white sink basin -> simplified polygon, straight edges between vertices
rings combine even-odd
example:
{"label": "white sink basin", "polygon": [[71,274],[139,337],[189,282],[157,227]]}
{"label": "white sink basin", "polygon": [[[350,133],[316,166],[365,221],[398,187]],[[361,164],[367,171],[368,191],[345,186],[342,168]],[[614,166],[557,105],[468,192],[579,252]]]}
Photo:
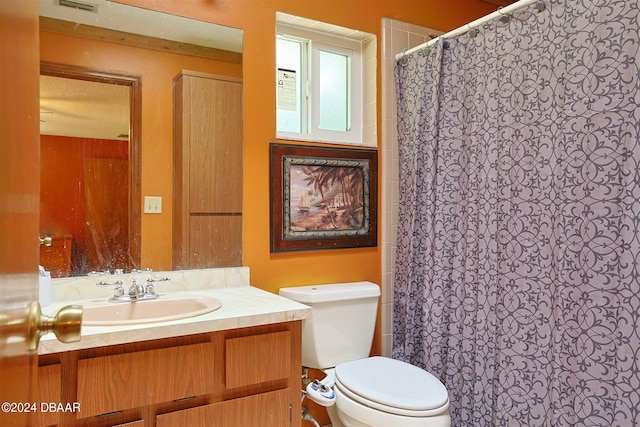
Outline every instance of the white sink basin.
{"label": "white sink basin", "polygon": [[106,301],[86,303],[83,307],[83,326],[104,326],[162,322],[187,318],[209,313],[220,308],[223,304],[217,299],[209,296],[180,294],[168,294],[154,300],[131,302],[122,302],[114,303]]}

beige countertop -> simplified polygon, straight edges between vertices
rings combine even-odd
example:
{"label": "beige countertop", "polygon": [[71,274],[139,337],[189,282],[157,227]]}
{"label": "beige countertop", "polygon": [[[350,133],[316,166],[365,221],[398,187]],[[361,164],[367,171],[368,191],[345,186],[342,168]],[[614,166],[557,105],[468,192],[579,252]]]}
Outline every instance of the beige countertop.
{"label": "beige countertop", "polygon": [[[51,334],[43,336],[38,350],[39,354],[46,354],[120,344],[130,342],[151,340],[292,321],[303,320],[311,315],[311,307],[298,303],[249,285],[248,270],[226,269],[205,270],[160,273],[152,273],[153,277],[170,277],[171,281],[158,283],[156,290],[161,296],[173,293],[203,295],[214,297],[222,302],[221,308],[209,313],[184,319],[162,322],[127,325],[101,326],[82,326],[81,341],[73,343],[61,343]],[[52,283],[52,303],[42,308],[43,314],[54,315],[61,307],[71,304],[86,304],[90,302],[107,300],[113,290],[109,288],[100,288],[94,285],[100,281],[114,281],[114,276],[105,277],[59,280]],[[129,275],[117,277],[124,281],[126,286],[129,282]]]}

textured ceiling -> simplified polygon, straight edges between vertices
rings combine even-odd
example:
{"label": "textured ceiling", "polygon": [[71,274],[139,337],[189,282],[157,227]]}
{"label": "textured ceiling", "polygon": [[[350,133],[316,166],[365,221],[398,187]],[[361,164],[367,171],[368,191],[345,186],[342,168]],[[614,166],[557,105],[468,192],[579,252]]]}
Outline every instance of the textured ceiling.
{"label": "textured ceiling", "polygon": [[54,135],[106,139],[128,139],[130,117],[129,96],[130,88],[126,86],[48,76],[40,76],[40,133],[46,135]]}

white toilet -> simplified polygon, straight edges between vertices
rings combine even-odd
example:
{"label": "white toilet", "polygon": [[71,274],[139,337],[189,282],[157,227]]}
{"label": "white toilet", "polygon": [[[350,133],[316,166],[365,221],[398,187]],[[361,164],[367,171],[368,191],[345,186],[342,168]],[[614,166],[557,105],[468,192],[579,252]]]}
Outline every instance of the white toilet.
{"label": "white toilet", "polygon": [[380,288],[371,282],[349,283],[296,287],[280,289],[279,295],[313,307],[312,317],[304,321],[302,336],[302,364],[306,367],[323,369],[328,376],[321,382],[334,390],[327,390],[319,396],[313,391],[309,392],[309,397],[327,407],[333,427],[450,427],[449,400],[446,388],[438,379],[428,372],[407,363],[384,357],[369,357],[375,326]]}

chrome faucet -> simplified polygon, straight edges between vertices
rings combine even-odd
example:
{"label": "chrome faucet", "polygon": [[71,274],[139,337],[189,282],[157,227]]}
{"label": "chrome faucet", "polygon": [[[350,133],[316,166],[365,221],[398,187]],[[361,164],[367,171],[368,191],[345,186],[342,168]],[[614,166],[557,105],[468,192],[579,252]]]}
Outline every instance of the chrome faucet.
{"label": "chrome faucet", "polygon": [[[142,299],[146,296],[145,289],[145,287],[141,284],[137,284],[137,280],[133,277],[131,286],[130,286],[128,291],[128,295],[131,300],[135,300]],[[154,295],[158,295],[155,292],[154,293]]]}
{"label": "chrome faucet", "polygon": [[114,291],[113,296],[109,298],[108,302],[132,302],[157,299],[160,295],[155,292],[155,282],[162,281],[169,281],[168,276],[160,279],[147,279],[147,286],[137,283],[136,277],[132,279],[132,283],[129,287],[127,293],[125,293],[124,283],[121,279],[114,282],[107,282],[101,281],[95,284],[98,286],[114,286]]}

